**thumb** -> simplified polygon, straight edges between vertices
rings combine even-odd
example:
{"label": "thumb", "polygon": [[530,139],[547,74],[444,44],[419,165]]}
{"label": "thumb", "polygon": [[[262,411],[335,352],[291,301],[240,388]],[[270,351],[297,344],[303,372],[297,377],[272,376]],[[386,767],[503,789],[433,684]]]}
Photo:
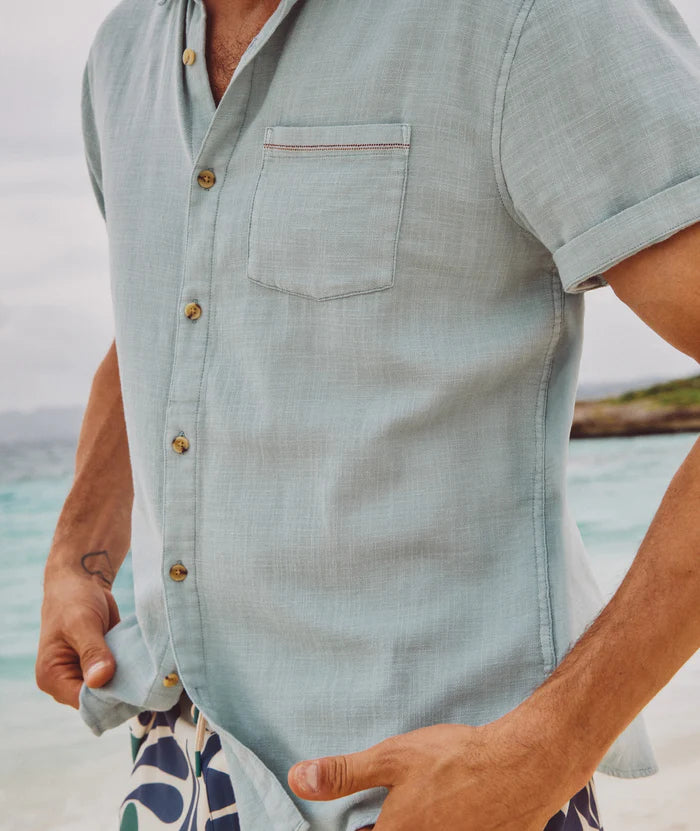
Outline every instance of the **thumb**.
{"label": "thumb", "polygon": [[314,800],[327,800],[349,795],[358,791],[379,786],[389,787],[393,784],[394,778],[390,757],[380,743],[366,750],[350,754],[323,757],[298,763],[291,768],[288,774],[288,782],[293,791],[302,798]]}
{"label": "thumb", "polygon": [[74,634],[74,648],[78,655],[84,681],[88,687],[98,687],[102,686],[113,677],[116,667],[116,662],[105,641],[101,625],[93,616],[86,619],[83,624]]}
{"label": "thumb", "polygon": [[101,687],[113,677],[116,667],[116,663],[112,654],[103,639],[100,641],[88,642],[80,653],[80,662],[84,680],[88,687]]}

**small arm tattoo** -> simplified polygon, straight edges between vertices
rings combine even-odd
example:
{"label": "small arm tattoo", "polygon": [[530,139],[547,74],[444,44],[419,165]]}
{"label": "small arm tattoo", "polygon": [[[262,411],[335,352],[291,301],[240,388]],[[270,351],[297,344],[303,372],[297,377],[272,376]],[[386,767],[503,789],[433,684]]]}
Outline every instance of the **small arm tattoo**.
{"label": "small arm tattoo", "polygon": [[107,550],[101,550],[99,551],[91,552],[84,554],[81,558],[81,564],[83,568],[88,574],[98,576],[107,586],[111,588],[113,580],[113,570]]}

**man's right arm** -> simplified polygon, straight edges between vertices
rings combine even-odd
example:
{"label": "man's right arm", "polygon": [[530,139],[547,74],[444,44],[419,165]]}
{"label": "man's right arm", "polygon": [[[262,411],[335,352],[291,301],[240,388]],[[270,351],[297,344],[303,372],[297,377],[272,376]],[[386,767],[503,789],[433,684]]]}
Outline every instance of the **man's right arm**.
{"label": "man's right arm", "polygon": [[90,687],[100,687],[114,675],[115,662],[103,635],[119,621],[119,612],[111,590],[113,580],[127,553],[130,545],[133,486],[115,342],[114,341],[95,374],[82,423],[77,449],[74,480],[59,517],[44,572],[44,596],[41,613],[41,627],[35,673],[38,686],[58,701],[78,708],[80,687],[83,681]]}

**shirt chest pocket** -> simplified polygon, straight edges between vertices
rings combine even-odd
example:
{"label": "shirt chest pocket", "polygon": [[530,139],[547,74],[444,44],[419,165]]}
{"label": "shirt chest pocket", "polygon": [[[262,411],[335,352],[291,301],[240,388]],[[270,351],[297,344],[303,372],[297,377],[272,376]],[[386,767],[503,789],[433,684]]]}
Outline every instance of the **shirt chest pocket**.
{"label": "shirt chest pocket", "polygon": [[248,230],[247,275],[254,283],[320,301],[386,289],[394,285],[396,250],[403,207],[410,140],[410,125],[397,123],[374,124],[315,126],[270,126],[265,129],[261,167],[252,202]]}

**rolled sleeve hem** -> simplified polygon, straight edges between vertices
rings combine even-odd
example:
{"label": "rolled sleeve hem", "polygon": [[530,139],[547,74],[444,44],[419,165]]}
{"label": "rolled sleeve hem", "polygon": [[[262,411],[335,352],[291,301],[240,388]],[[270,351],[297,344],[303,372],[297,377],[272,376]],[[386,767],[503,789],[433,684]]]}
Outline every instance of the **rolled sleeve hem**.
{"label": "rolled sleeve hem", "polygon": [[646,247],[669,237],[675,232],[700,220],[700,174],[669,187],[618,213],[584,232],[557,249],[553,255],[565,291],[575,293],[607,284],[602,272]]}

